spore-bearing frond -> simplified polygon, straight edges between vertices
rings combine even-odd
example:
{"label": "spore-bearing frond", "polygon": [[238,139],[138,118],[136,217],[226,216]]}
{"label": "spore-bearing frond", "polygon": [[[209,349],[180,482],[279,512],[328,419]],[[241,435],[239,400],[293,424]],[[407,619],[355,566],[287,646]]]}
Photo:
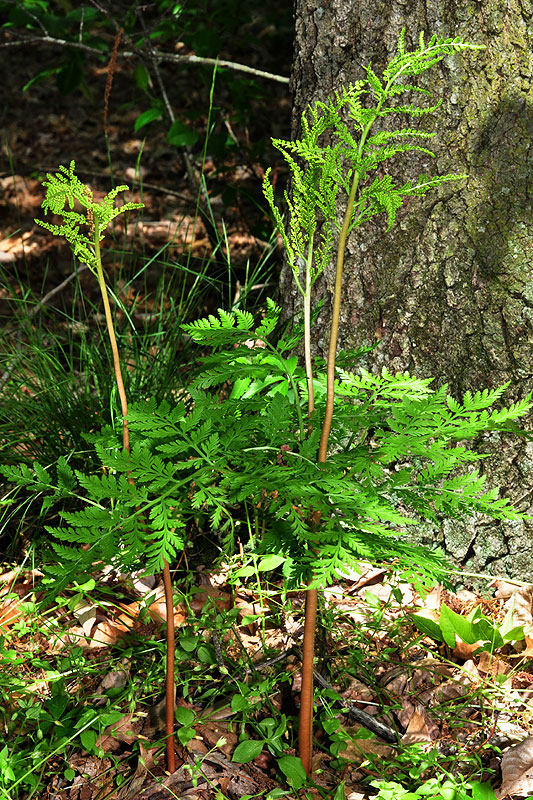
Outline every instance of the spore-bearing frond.
{"label": "spore-bearing frond", "polygon": [[[145,207],[142,203],[127,202],[117,208],[114,203],[118,193],[130,190],[127,185],[121,185],[111,190],[100,202],[94,201],[92,190],[75,175],[75,162],[71,161],[69,167],[60,166],[59,171],[53,175],[48,173],[43,185],[46,189],[46,194],[42,204],[45,214],[49,212],[63,217],[63,224],[57,225],[35,218],[36,223],[56,235],[64,236],[70,244],[76,257],[91,268],[95,268],[95,241],[101,241],[108,225],[116,216],[127,211]],[[86,210],[84,214],[75,209],[76,204]],[[89,236],[79,229],[86,225]]]}
{"label": "spore-bearing frond", "polygon": [[[279,229],[296,284],[304,296],[319,275],[326,267],[333,250],[332,231],[337,227],[336,216],[339,192],[349,196],[354,180],[359,190],[350,224],[350,231],[377,213],[386,212],[389,230],[404,199],[409,194],[420,195],[448,180],[457,180],[461,176],[447,175],[398,188],[391,182],[376,183],[371,174],[382,162],[402,153],[417,151],[433,157],[432,151],[416,143],[417,139],[432,138],[435,134],[406,127],[391,131],[370,131],[375,122],[392,114],[406,115],[415,119],[432,114],[441,106],[442,100],[424,105],[410,103],[392,104],[393,99],[411,93],[431,98],[431,91],[408,81],[429,69],[449,54],[462,49],[479,49],[479,45],[471,45],[458,38],[432,37],[426,45],[424,33],[419,35],[418,48],[410,52],[405,49],[405,29],[398,40],[398,53],[379,77],[369,64],[365,71],[366,78],[336,90],[332,97],[318,101],[304,111],[301,118],[301,137],[293,141],[274,139],[273,144],[280,151],[290,170],[292,183],[292,195],[284,194],[289,218],[285,221],[275,199],[269,171],[264,178],[263,190]],[[301,260],[307,265],[308,279],[302,280],[299,265]],[[375,100],[374,106],[366,101],[371,97]],[[399,144],[399,139],[413,140]]]}

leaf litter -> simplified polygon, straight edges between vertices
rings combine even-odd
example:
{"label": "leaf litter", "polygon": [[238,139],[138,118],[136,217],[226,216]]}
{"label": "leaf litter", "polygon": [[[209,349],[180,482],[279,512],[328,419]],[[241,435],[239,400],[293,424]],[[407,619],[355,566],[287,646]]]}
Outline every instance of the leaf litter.
{"label": "leaf litter", "polygon": [[[198,571],[196,585],[181,595],[177,579],[175,623],[178,645],[190,650],[185,690],[178,671],[177,720],[191,720],[189,725],[177,723],[179,765],[174,775],[165,774],[163,757],[164,707],[162,686],[143,696],[135,650],[141,638],[147,647],[162,644],[165,614],[161,588],[156,582],[105,575],[101,583],[120,600],[103,600],[96,590],[75,602],[42,612],[38,603],[40,572],[8,570],[0,577],[0,623],[3,653],[14,650],[19,661],[12,693],[1,692],[4,714],[13,713],[22,702],[50,703],[58,674],[49,668],[74,648],[94,667],[71,681],[64,670],[65,690],[81,705],[114,710],[115,716],[95,738],[93,752],[84,752],[78,741],[50,762],[50,793],[59,800],[173,796],[192,798],[262,796],[281,785],[274,753],[266,747],[248,764],[231,761],[241,730],[238,711],[245,686],[252,687],[246,727],[250,739],[258,739],[257,723],[268,714],[297,714],[303,593],[293,592],[284,597],[281,583],[257,593],[252,586],[228,586],[224,571],[212,575],[206,570]],[[317,725],[315,756],[317,784],[332,793],[340,782],[339,763],[342,759],[345,796],[370,797],[376,792],[367,785],[369,777],[394,779],[394,757],[399,748],[417,745],[450,757],[449,769],[462,769],[460,754],[479,757],[478,778],[491,781],[498,798],[521,798],[533,793],[533,664],[531,659],[533,586],[494,580],[495,597],[487,599],[468,591],[453,595],[438,587],[422,598],[408,584],[394,584],[390,573],[363,566],[362,573],[349,575],[324,592],[325,650],[316,665],[320,673],[318,704],[342,725],[344,740],[335,751],[326,732]],[[454,648],[420,633],[412,623],[410,614],[422,611],[436,621],[443,603],[465,616],[479,605],[497,627],[511,607],[525,637],[492,652],[456,637]],[[390,744],[350,717],[360,712],[398,734],[399,745]],[[295,755],[287,732],[281,742],[284,752]],[[232,614],[233,625],[221,625],[220,619]],[[320,701],[324,685],[334,692]],[[119,696],[121,702],[109,705],[109,698]]]}

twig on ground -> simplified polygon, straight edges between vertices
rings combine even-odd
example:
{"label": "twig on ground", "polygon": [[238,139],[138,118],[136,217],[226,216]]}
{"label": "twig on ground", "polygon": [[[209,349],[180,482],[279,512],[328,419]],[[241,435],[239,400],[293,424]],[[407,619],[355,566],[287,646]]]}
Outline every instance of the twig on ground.
{"label": "twig on ground", "polygon": [[[289,84],[289,78],[234,62],[226,60],[188,55],[184,55],[161,52],[157,52],[157,62],[164,62],[207,65],[230,69],[234,71],[241,72],[285,84]],[[102,57],[102,51],[82,43],[73,42],[47,35],[41,36],[25,36],[19,39],[0,42],[0,47],[13,47],[31,45],[38,43],[62,47],[69,47],[77,49]],[[118,57],[127,59],[138,58],[146,58],[147,54],[140,48],[139,51],[124,51],[118,54]]]}
{"label": "twig on ground", "polygon": [[[351,718],[387,742],[397,744],[399,739],[398,733],[391,727],[381,722],[371,715],[355,707],[349,702],[340,697],[335,703],[348,710],[347,711]],[[333,688],[315,669],[313,673],[315,680],[325,688],[335,692]]]}

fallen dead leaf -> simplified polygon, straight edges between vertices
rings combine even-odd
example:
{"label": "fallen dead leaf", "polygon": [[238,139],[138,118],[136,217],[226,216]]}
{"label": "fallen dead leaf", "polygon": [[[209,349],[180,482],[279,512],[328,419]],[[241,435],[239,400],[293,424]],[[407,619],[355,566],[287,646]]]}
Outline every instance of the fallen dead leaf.
{"label": "fallen dead leaf", "polygon": [[7,630],[21,618],[20,602],[20,598],[13,598],[6,601],[0,605],[0,629]]}
{"label": "fallen dead leaf", "polygon": [[407,745],[430,742],[438,738],[440,732],[438,726],[429,716],[423,707],[418,704],[409,722],[407,729],[401,739],[402,744]]}
{"label": "fallen dead leaf", "polygon": [[523,625],[530,629],[533,624],[533,585],[518,585],[512,582],[496,579],[491,584],[496,587],[495,598],[504,600],[504,611],[508,611],[511,607],[513,610],[513,620],[516,625]]}
{"label": "fallen dead leaf", "polygon": [[121,669],[113,670],[107,673],[102,679],[96,690],[96,694],[100,695],[109,690],[120,689],[127,685],[128,680],[128,676],[125,670]]}
{"label": "fallen dead leaf", "polygon": [[89,648],[101,647],[103,645],[113,645],[122,638],[129,632],[128,628],[120,623],[109,620],[103,620],[93,628],[89,642]]}
{"label": "fallen dead leaf", "polygon": [[128,713],[115,723],[107,727],[100,736],[96,739],[96,746],[101,748],[106,752],[114,752],[121,748],[121,743],[132,744],[139,739],[144,722],[132,713]]}
{"label": "fallen dead leaf", "polygon": [[517,797],[524,797],[530,795],[533,791],[533,737],[529,737],[519,744],[511,746],[504,752],[501,763],[502,779],[502,784],[496,795],[499,799],[506,796]]}
{"label": "fallen dead leaf", "polygon": [[393,748],[389,745],[383,743],[376,739],[357,738],[357,733],[360,729],[364,732],[367,730],[358,725],[345,727],[346,732],[354,737],[354,739],[347,741],[345,749],[339,751],[339,756],[347,759],[357,764],[359,764],[366,760],[370,754],[376,755],[384,759],[390,757],[393,752]]}
{"label": "fallen dead leaf", "polygon": [[98,609],[97,604],[89,605],[81,603],[72,611],[74,615],[80,624],[84,634],[88,638],[90,637],[92,629],[96,622],[96,617]]}
{"label": "fallen dead leaf", "polygon": [[511,666],[496,655],[484,651],[480,654],[477,668],[479,673],[495,678],[496,676],[508,674],[511,670]]}
{"label": "fallen dead leaf", "polygon": [[453,657],[465,661],[470,660],[473,656],[476,650],[480,647],[482,643],[480,640],[473,643],[467,643],[460,639],[456,632],[455,636],[456,638],[456,644],[452,651]]}
{"label": "fallen dead leaf", "polygon": [[215,748],[220,740],[225,740],[225,744],[220,744],[217,749],[227,756],[231,755],[237,744],[238,740],[237,734],[229,731],[229,723],[224,723],[217,720],[211,720],[204,723],[196,723],[195,728],[197,736],[202,738],[203,742],[207,745],[208,749]]}
{"label": "fallen dead leaf", "polygon": [[190,606],[193,611],[199,615],[202,611],[204,606],[209,599],[214,602],[217,608],[222,611],[227,611],[233,606],[233,599],[230,594],[212,586],[204,586],[200,592],[196,592],[192,597],[190,602]]}

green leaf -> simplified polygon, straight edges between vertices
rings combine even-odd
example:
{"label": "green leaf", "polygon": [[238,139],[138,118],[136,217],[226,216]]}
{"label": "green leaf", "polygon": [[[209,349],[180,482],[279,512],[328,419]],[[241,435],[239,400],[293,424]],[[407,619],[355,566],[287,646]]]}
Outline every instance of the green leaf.
{"label": "green leaf", "polygon": [[496,627],[490,620],[483,616],[472,623],[473,635],[476,637],[474,641],[483,641],[490,642],[493,649],[495,649],[503,646],[504,642],[503,638]]}
{"label": "green leaf", "polygon": [[58,73],[61,67],[53,67],[41,71],[30,79],[22,88],[23,92],[27,91],[34,84],[42,81],[49,77]]}
{"label": "green leaf", "polygon": [[150,81],[150,77],[148,72],[142,64],[138,64],[135,69],[134,73],[134,77],[136,84],[141,91],[146,91],[149,85]]}
{"label": "green leaf", "polygon": [[258,571],[262,572],[274,570],[278,567],[285,561],[285,557],[279,555],[273,554],[262,557],[258,566]]}
{"label": "green leaf", "polygon": [[280,758],[277,762],[279,768],[286,777],[289,784],[297,791],[307,782],[307,776],[305,770],[299,757],[288,755]]}
{"label": "green leaf", "polygon": [[196,648],[198,644],[198,638],[191,636],[182,636],[178,638],[178,642],[182,649],[188,652],[193,652]]}
{"label": "green leaf", "polygon": [[139,115],[135,121],[134,127],[134,131],[137,132],[141,128],[146,125],[156,120],[161,118],[163,114],[162,110],[156,107],[152,107]]}
{"label": "green leaf", "polygon": [[248,763],[261,754],[264,745],[264,741],[250,740],[244,740],[238,744],[232,756],[232,761],[236,763]]}
{"label": "green leaf", "polygon": [[182,147],[193,146],[198,141],[199,137],[196,131],[189,126],[179,120],[175,120],[172,124],[167,134],[167,142],[176,147]]}
{"label": "green leaf", "polygon": [[92,729],[87,729],[82,731],[80,735],[80,739],[83,747],[88,753],[92,753],[95,748],[97,737],[97,733]]}
{"label": "green leaf", "polygon": [[345,800],[345,781],[342,781],[337,788],[333,797],[333,800]]}
{"label": "green leaf", "polygon": [[184,726],[191,726],[194,722],[196,718],[194,712],[190,709],[183,707],[177,707],[175,714],[176,718],[179,723]]}
{"label": "green leaf", "polygon": [[[523,625],[519,625],[514,627],[504,633],[503,638],[504,643],[508,642],[521,641],[525,638],[525,634]],[[500,634],[502,634],[502,630],[500,627]]]}
{"label": "green leaf", "polygon": [[417,628],[424,634],[437,641],[444,641],[441,629],[437,622],[420,614],[414,613],[410,615]]}
{"label": "green leaf", "polygon": [[185,726],[181,726],[177,731],[177,735],[179,740],[182,745],[186,746],[188,742],[195,737],[196,733],[195,729],[191,727]]}
{"label": "green leaf", "polygon": [[506,614],[502,623],[499,627],[499,632],[505,642],[523,640],[525,635],[524,633],[523,626],[514,626],[513,620],[514,608],[514,598]]}
{"label": "green leaf", "polygon": [[231,703],[231,708],[232,712],[237,713],[249,710],[252,705],[248,699],[248,698],[238,694],[234,694],[232,698]]}
{"label": "green leaf", "polygon": [[60,719],[66,708],[67,704],[67,696],[63,691],[62,693],[58,693],[51,697],[46,701],[45,706],[52,719],[56,721]]}
{"label": "green leaf", "polygon": [[471,781],[470,784],[471,787],[473,800],[496,800],[496,796],[494,791],[490,783],[486,782],[475,781]]}
{"label": "green leaf", "polygon": [[456,644],[455,634],[457,634],[463,642],[470,644],[474,644],[478,639],[474,632],[472,623],[466,617],[456,613],[443,603],[441,608],[439,622],[443,637],[445,642],[449,647],[454,648]]}
{"label": "green leaf", "polygon": [[103,713],[99,716],[99,721],[102,726],[106,727],[115,723],[124,718],[124,712],[117,709]]}
{"label": "green leaf", "polygon": [[255,574],[255,570],[253,566],[243,566],[234,572],[233,575],[234,578],[249,577]]}

